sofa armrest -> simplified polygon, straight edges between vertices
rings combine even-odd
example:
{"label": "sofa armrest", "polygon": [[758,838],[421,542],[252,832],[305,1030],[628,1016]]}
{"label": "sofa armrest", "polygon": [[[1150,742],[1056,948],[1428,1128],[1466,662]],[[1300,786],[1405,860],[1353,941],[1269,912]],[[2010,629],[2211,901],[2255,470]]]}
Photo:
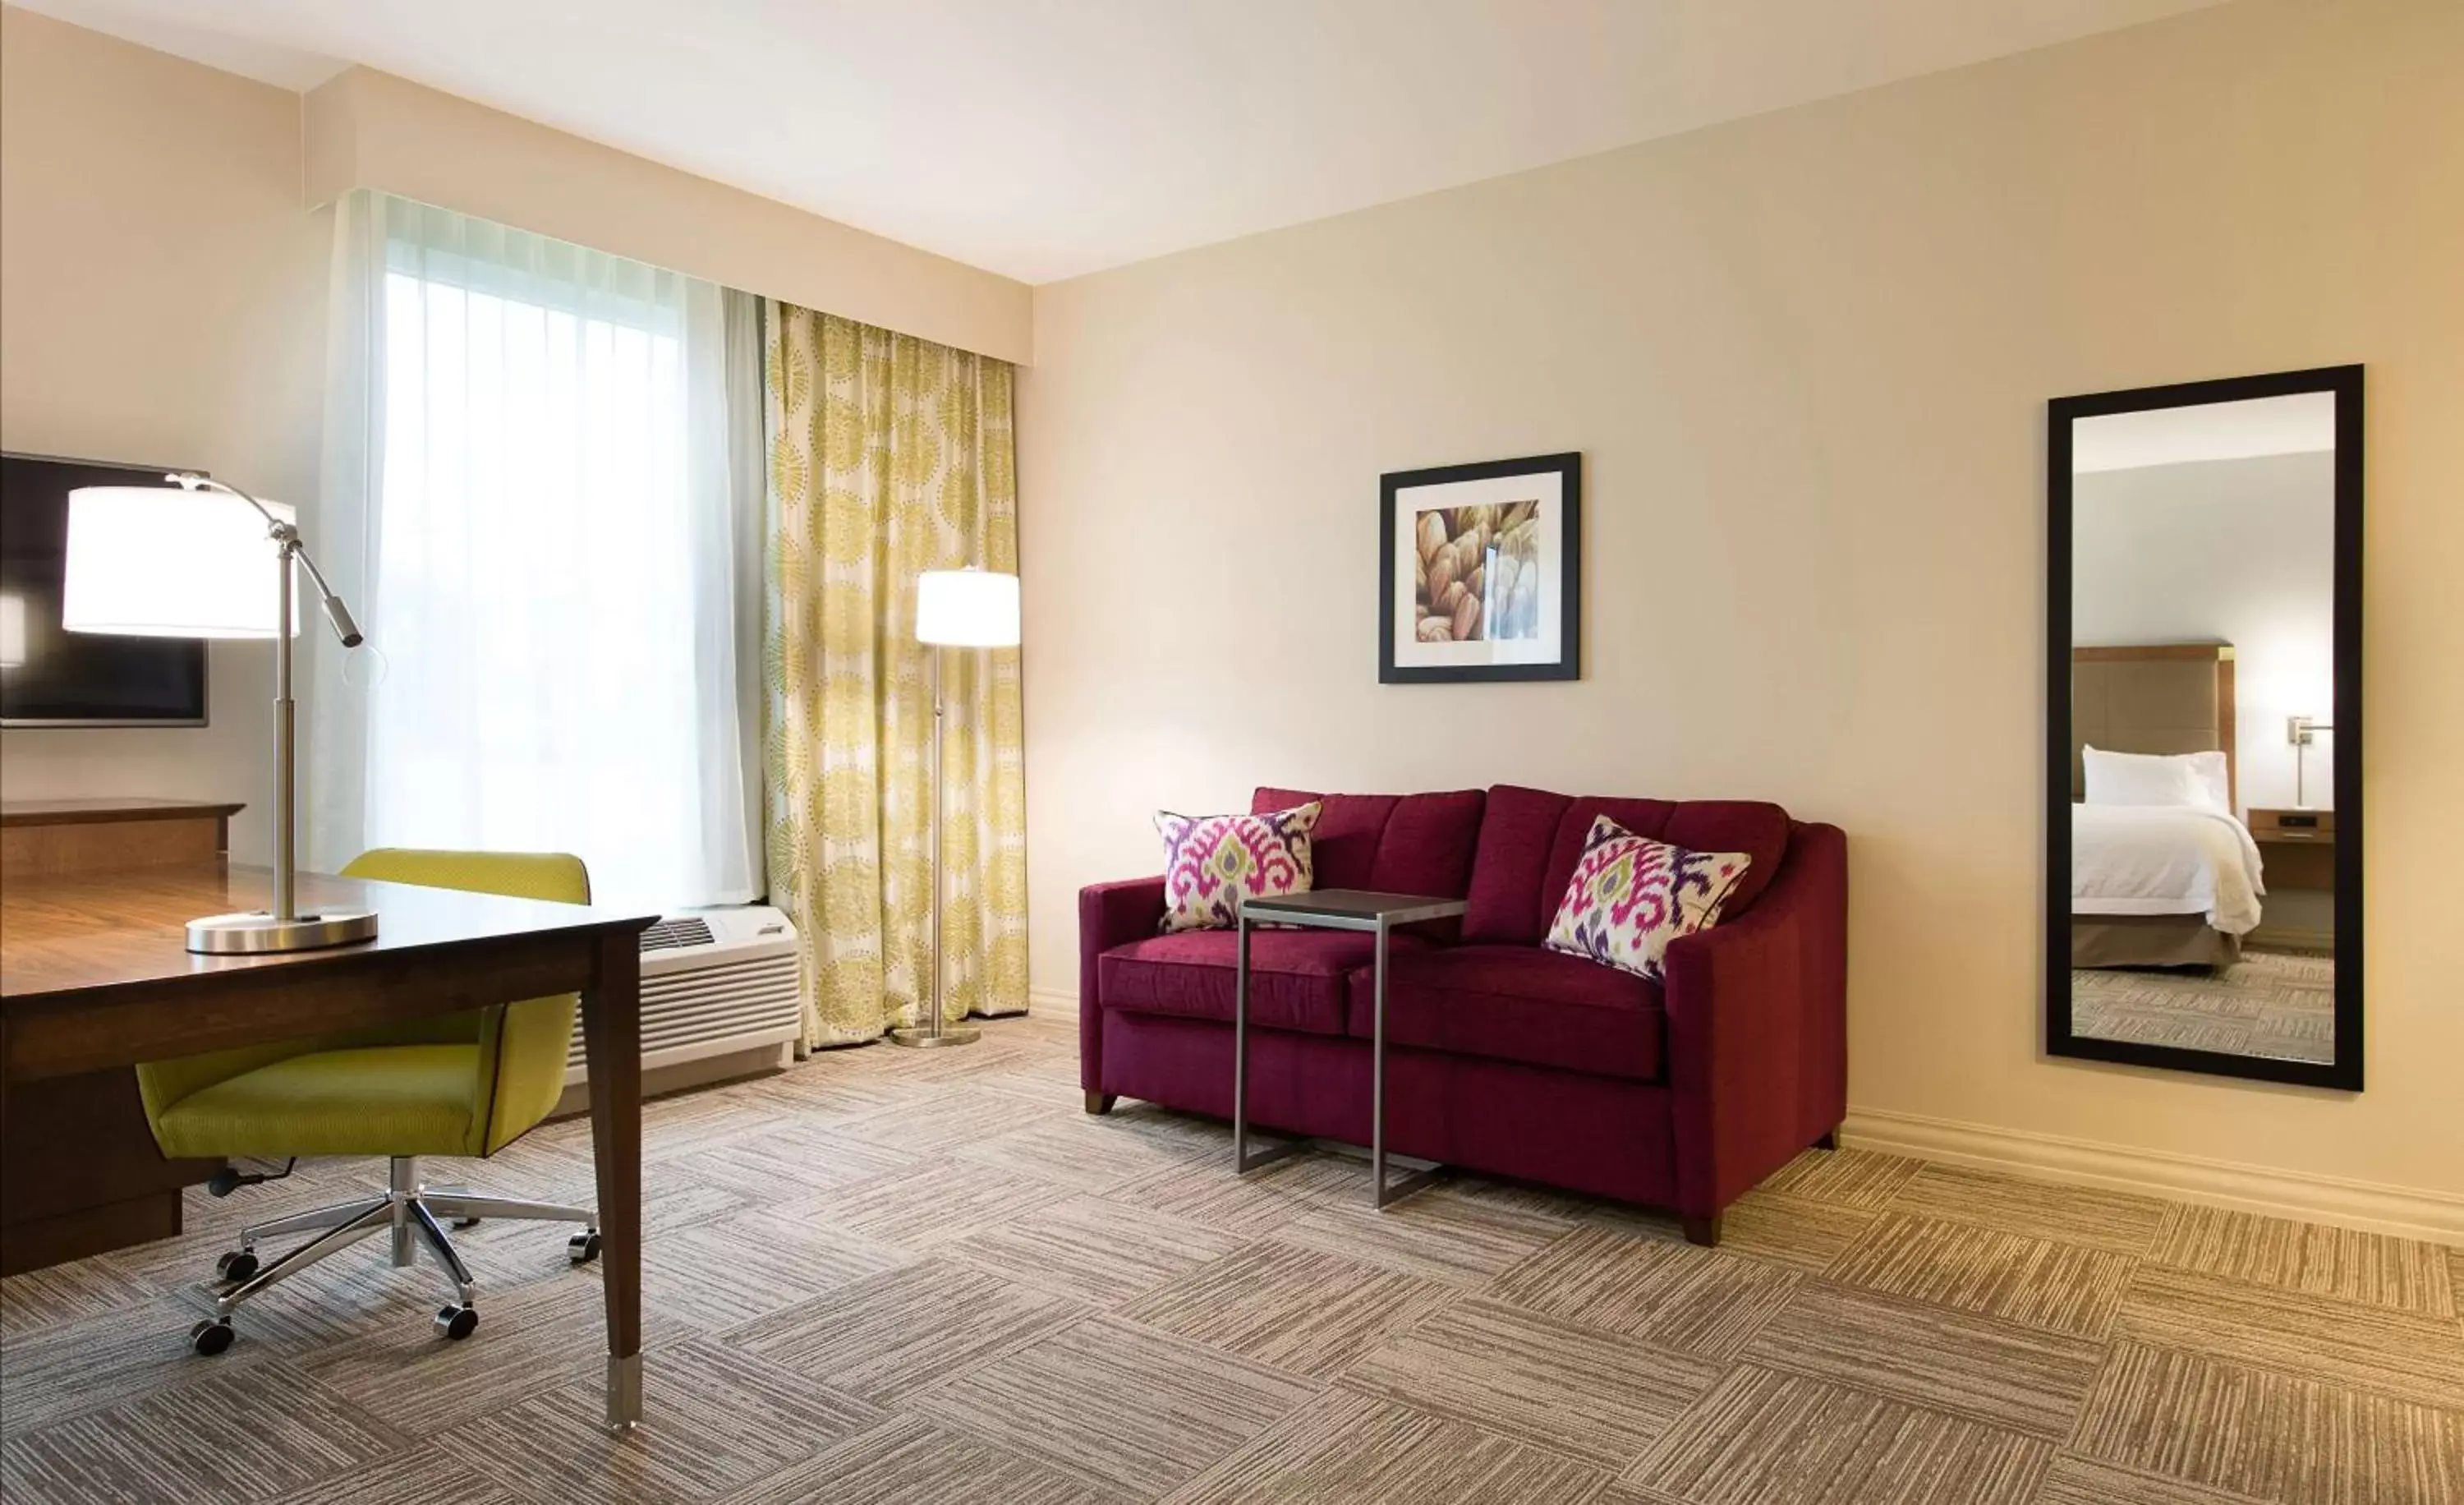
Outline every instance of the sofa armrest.
{"label": "sofa armrest", "polygon": [[1847,873],[1844,834],[1833,825],[1798,824],[1793,830],[1780,873],[1751,909],[1733,922],[1675,941],[1667,951],[1663,1000],[1668,1030],[1668,1064],[1681,1212],[1707,1218],[1837,1126],[1845,1115]]}
{"label": "sofa armrest", "polygon": [[1082,1086],[1089,1093],[1101,1092],[1101,1025],[1098,990],[1097,958],[1110,948],[1155,934],[1164,913],[1165,879],[1159,875],[1087,886],[1079,894],[1079,982]]}

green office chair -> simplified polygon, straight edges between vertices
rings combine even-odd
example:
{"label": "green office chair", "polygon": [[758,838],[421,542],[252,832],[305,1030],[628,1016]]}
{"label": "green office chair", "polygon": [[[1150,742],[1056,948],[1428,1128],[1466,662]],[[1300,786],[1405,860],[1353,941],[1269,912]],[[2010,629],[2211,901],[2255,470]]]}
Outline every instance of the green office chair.
{"label": "green office chair", "polygon": [[[484,1217],[574,1222],[585,1227],[567,1246],[575,1264],[597,1257],[600,1238],[594,1210],[425,1187],[417,1175],[419,1156],[485,1157],[502,1149],[545,1118],[561,1094],[577,998],[566,994],[385,1026],[139,1066],[141,1096],[156,1139],[166,1158],[379,1155],[390,1160],[389,1184],[382,1196],[250,1226],[217,1267],[230,1285],[217,1299],[215,1317],[197,1323],[190,1336],[198,1354],[219,1354],[233,1341],[232,1316],[238,1305],[363,1238],[388,1231],[394,1267],[408,1267],[423,1242],[452,1286],[453,1298],[434,1318],[443,1338],[465,1339],[477,1325],[473,1281],[440,1219],[467,1227]],[[565,902],[587,903],[589,881],[582,861],[569,855],[381,849],[364,853],[343,870],[347,876]],[[261,1240],[314,1230],[318,1237],[260,1268],[255,1250]]]}

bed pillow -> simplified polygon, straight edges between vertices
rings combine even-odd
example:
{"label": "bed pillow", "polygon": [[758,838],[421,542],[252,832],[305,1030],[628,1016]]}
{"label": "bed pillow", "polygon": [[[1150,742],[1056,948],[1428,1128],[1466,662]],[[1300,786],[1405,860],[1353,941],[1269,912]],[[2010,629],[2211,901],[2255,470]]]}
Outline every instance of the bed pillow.
{"label": "bed pillow", "polygon": [[1312,881],[1311,832],[1324,807],[1316,801],[1288,809],[1263,813],[1191,817],[1158,810],[1154,821],[1165,843],[1165,913],[1159,927],[1163,933],[1234,927],[1241,898],[1277,896],[1309,892]]}
{"label": "bed pillow", "polygon": [[2109,752],[2083,745],[2084,802],[2099,805],[2194,807],[2227,809],[2224,755],[2219,751],[2179,755],[2147,755]]}
{"label": "bed pillow", "polygon": [[1632,833],[1606,815],[1595,817],[1544,944],[1546,949],[1575,955],[1657,982],[1662,980],[1664,953],[1673,941],[1711,927],[1751,863],[1744,853],[1700,853]]}

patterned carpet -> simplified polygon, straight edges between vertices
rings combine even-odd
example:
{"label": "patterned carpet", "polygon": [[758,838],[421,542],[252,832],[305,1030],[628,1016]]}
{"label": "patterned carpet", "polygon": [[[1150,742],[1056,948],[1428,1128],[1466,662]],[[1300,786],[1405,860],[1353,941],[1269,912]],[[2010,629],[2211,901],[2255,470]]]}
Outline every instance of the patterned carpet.
{"label": "patterned carpet", "polygon": [[2323,1063],[2334,1060],[2335,964],[2332,956],[2249,950],[2239,963],[2216,974],[2129,969],[2079,969],[2071,973],[2074,1031],[2082,1036],[2194,1048],[2273,1059]]}
{"label": "patterned carpet", "polygon": [[[391,1273],[368,1245],[243,1311],[240,1344],[215,1361],[187,1356],[183,1338],[232,1224],[335,1198],[373,1167],[325,1162],[222,1204],[198,1196],[184,1238],[8,1281],[0,1295],[0,1491],[11,1505],[50,1501],[452,1502],[996,1502],[1000,1505],[1311,1501],[1445,1505],[2409,1505],[2464,1501],[2464,1251],[1848,1151],[1806,1154],[1731,1212],[1720,1250],[1685,1246],[1666,1220],[1599,1203],[1463,1177],[1377,1215],[1357,1160],[1310,1155],[1235,1181],[1221,1126],[1127,1104],[1108,1119],[1080,1112],[1073,1020],[1001,1021],[965,1051],[834,1051],[786,1074],[650,1105],[649,1424],[628,1442],[602,1437],[597,1279],[563,1264],[561,1228],[488,1224],[468,1236],[484,1323],[466,1344],[431,1339],[432,1272]],[[434,1167],[484,1188],[587,1196],[586,1130],[568,1123],[536,1133],[491,1164]]]}

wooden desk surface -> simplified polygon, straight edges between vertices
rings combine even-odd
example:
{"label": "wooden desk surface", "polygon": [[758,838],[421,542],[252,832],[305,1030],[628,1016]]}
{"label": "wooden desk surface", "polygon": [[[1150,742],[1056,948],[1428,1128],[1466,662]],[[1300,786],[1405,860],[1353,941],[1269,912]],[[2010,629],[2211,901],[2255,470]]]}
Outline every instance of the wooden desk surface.
{"label": "wooden desk surface", "polygon": [[645,927],[658,918],[595,907],[306,874],[299,874],[298,895],[303,913],[324,903],[370,908],[379,913],[379,934],[372,941],[319,950],[257,956],[201,956],[185,950],[185,924],[202,916],[267,907],[271,901],[271,870],[215,862],[12,880],[0,889],[0,1007],[13,1007],[23,1000],[226,973],[366,965],[374,956],[487,940]]}
{"label": "wooden desk surface", "polygon": [[18,800],[0,802],[0,828],[26,826],[65,825],[194,818],[227,819],[246,807],[241,803],[126,797]]}

